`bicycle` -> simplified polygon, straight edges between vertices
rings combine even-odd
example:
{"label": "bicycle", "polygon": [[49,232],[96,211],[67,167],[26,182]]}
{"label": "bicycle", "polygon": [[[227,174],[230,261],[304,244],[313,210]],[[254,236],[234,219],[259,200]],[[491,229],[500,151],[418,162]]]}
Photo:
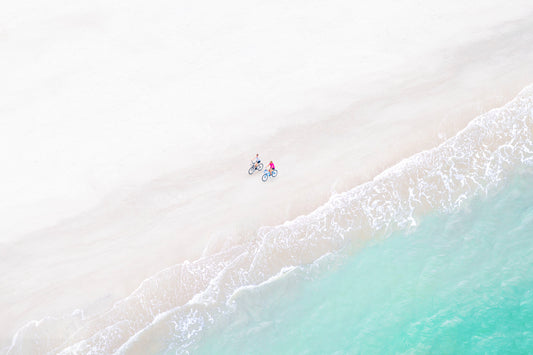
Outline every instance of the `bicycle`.
{"label": "bicycle", "polygon": [[277,176],[278,174],[278,173],[277,169],[273,169],[271,174],[266,168],[262,177],[262,181],[265,182],[268,180],[269,176],[273,177],[273,178]]}
{"label": "bicycle", "polygon": [[256,164],[252,159],[251,164],[251,165],[248,171],[248,172],[251,176],[257,169],[259,171],[263,169],[263,163],[260,162],[260,160],[257,164],[257,166],[254,164]]}

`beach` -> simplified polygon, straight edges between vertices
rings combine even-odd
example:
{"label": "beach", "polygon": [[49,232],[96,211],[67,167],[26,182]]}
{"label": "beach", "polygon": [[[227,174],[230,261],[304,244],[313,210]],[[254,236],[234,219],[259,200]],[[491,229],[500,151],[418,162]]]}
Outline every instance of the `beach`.
{"label": "beach", "polygon": [[[263,229],[288,227],[299,217],[305,219],[337,196],[375,179],[378,175],[415,154],[437,147],[466,127],[471,120],[509,102],[533,80],[533,50],[526,45],[533,42],[533,22],[528,19],[533,9],[527,2],[477,2],[469,7],[459,2],[397,5],[384,1],[390,11],[343,2],[304,4],[233,3],[225,8],[162,3],[155,5],[115,3],[102,5],[52,3],[39,10],[14,5],[1,16],[0,45],[10,54],[0,62],[8,84],[0,93],[7,99],[0,107],[4,128],[2,132],[3,192],[0,249],[0,269],[6,272],[0,286],[0,332],[3,353],[90,352],[90,338],[108,328],[120,308],[133,323],[150,322],[138,306],[127,307],[134,294],[180,265],[205,265],[192,275],[206,275],[189,291],[178,291],[167,298],[165,287],[156,287],[144,301],[159,300],[166,311],[187,303],[198,294],[191,291],[209,284],[210,258],[224,265],[240,260],[232,250],[245,250],[261,238]],[[140,325],[98,349],[104,352],[151,352],[146,342],[136,348],[120,348],[144,327]],[[250,176],[246,170],[257,152],[266,164],[273,159],[280,175],[263,183],[258,172]],[[340,247],[337,240],[297,258],[303,266]],[[274,252],[281,261],[271,271],[291,265],[293,255]],[[373,238],[371,229],[350,237],[362,241]]]}

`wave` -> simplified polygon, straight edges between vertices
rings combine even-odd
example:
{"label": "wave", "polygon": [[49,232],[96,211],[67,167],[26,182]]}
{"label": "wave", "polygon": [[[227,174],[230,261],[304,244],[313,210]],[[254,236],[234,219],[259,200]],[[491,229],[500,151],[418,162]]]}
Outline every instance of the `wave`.
{"label": "wave", "polygon": [[264,284],[302,265],[311,264],[328,254],[343,249],[355,250],[372,238],[383,237],[396,230],[416,228],[420,217],[431,211],[451,212],[459,208],[474,196],[487,193],[501,184],[514,169],[523,165],[533,166],[533,84],[521,91],[519,95],[503,107],[489,111],[470,122],[466,128],[434,149],[424,151],[402,161],[373,179],[346,192],[333,195],[328,202],[311,213],[273,227],[261,227],[250,241],[230,247],[216,254],[165,269],[145,281],[129,296],[118,302],[106,312],[86,319],[81,312],[59,319],[48,318],[39,322],[31,322],[17,332],[8,351],[9,354],[28,353],[126,353],[133,352],[154,353],[169,350],[186,353],[209,328],[231,310],[234,295],[240,290]]}

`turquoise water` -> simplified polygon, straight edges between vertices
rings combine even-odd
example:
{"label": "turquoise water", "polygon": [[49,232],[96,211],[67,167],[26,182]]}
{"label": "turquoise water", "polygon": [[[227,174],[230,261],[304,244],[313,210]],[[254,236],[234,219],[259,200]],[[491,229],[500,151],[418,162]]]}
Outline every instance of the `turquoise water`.
{"label": "turquoise water", "polygon": [[340,353],[527,353],[533,351],[533,188],[533,173],[521,173],[511,179],[494,195],[477,199],[454,214],[427,216],[415,231],[410,233],[396,233],[387,239],[376,241],[350,256],[331,255],[316,265],[296,269],[276,281],[241,292],[234,298],[233,311],[208,329],[197,344],[188,349],[191,353],[212,354],[279,354],[290,353],[307,354]]}

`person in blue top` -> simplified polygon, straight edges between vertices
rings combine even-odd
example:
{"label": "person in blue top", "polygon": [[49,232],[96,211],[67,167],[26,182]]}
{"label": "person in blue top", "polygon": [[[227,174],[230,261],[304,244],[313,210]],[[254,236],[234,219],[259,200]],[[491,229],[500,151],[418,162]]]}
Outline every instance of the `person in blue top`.
{"label": "person in blue top", "polygon": [[257,152],[255,159],[255,163],[254,167],[257,168],[258,165],[261,161]]}

